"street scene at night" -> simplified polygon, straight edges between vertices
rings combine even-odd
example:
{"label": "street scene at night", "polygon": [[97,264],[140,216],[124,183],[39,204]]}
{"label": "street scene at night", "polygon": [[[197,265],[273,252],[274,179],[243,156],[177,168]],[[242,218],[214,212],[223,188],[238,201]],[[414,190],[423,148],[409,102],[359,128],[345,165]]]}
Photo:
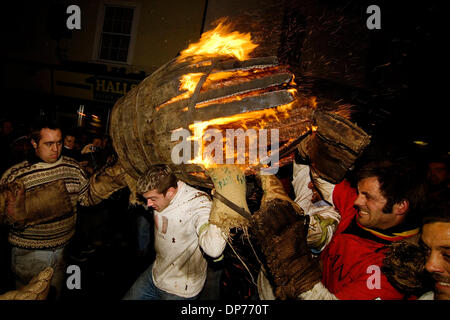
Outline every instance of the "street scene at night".
{"label": "street scene at night", "polygon": [[104,0],[45,0],[41,1],[12,1],[2,4],[2,105],[0,109],[1,176],[0,187],[0,300],[3,305],[19,300],[43,300],[50,303],[82,303],[139,300],[177,300],[176,305],[151,304],[174,318],[218,318],[251,316],[267,320],[290,314],[305,301],[360,300],[394,300],[417,308],[421,300],[450,300],[449,134],[446,98],[447,70],[445,12],[439,2],[328,0],[194,0],[190,1]]}

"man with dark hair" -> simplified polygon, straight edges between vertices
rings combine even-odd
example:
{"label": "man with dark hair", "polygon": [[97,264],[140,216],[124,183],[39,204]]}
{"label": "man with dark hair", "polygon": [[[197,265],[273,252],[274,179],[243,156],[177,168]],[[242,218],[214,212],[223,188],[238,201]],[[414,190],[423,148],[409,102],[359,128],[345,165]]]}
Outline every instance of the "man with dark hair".
{"label": "man with dark hair", "polygon": [[[334,206],[341,218],[329,216],[339,223],[329,242],[320,254],[320,258],[323,267],[321,272],[317,260],[312,258],[310,250],[298,249],[297,256],[292,257],[300,266],[296,274],[289,277],[290,281],[280,286],[275,286],[275,292],[279,292],[286,298],[296,299],[331,300],[344,299],[348,300],[393,299],[403,299],[405,295],[394,288],[382,270],[383,262],[388,246],[393,242],[418,236],[420,224],[419,211],[422,207],[420,200],[425,198],[424,177],[420,177],[418,168],[405,162],[378,161],[366,164],[358,170],[356,190],[346,179],[335,185],[321,178],[312,170],[312,179],[326,201]],[[307,165],[297,164],[293,165],[303,167],[295,169],[296,175],[293,182],[310,180],[310,174]],[[306,246],[308,228],[300,228],[293,240]],[[288,220],[301,222],[301,218],[292,213],[292,218],[275,217],[271,219],[278,221]],[[324,236],[329,237],[333,230],[323,228]],[[297,194],[297,198],[306,198]],[[294,189],[300,190],[294,184]],[[277,275],[281,280],[283,275]],[[280,211],[285,213],[290,211]]]}
{"label": "man with dark hair", "polygon": [[[380,162],[371,162],[360,169],[356,175],[358,186],[362,185],[374,190],[379,190],[380,199],[376,199],[374,193],[367,192],[359,195],[354,204],[360,212],[356,222],[365,227],[373,227],[384,230],[400,225],[405,229],[405,222],[409,226],[417,228],[420,224],[421,218],[419,214],[421,212],[426,194],[424,179],[416,169],[419,169],[413,164],[404,162],[402,163],[394,163],[390,161],[382,161]],[[376,212],[383,213],[378,215],[373,214],[365,215],[365,213],[371,213],[370,209]],[[364,208],[368,208],[368,212],[364,211]]]}
{"label": "man with dark hair", "polygon": [[3,199],[0,199],[0,220],[11,225],[8,239],[12,247],[12,270],[16,277],[16,287],[21,288],[42,270],[50,265],[54,270],[52,283],[59,297],[66,272],[66,263],[64,257],[65,248],[75,232],[77,203],[86,206],[94,205],[109,197],[113,192],[126,186],[123,180],[124,172],[119,166],[113,166],[92,176],[90,181],[75,160],[61,155],[62,145],[62,134],[60,129],[56,124],[45,122],[34,126],[31,137],[31,143],[34,149],[34,153],[29,159],[17,164],[5,171],[0,181],[2,190]]}
{"label": "man with dark hair", "polygon": [[211,201],[207,194],[191,187],[183,182],[179,181],[169,167],[165,165],[154,165],[138,180],[137,191],[146,199],[148,207],[154,207],[155,243],[156,259],[147,270],[143,272],[125,296],[124,300],[169,300],[196,299],[203,287],[207,276],[207,262],[202,252],[214,258],[219,257],[225,248],[227,235],[222,232],[219,227],[209,223],[209,219],[211,208]]}
{"label": "man with dark hair", "polygon": [[435,199],[433,204],[429,207],[426,210],[422,228],[420,244],[425,250],[426,261],[425,268],[434,280],[434,291],[426,294],[419,299],[450,300],[450,211],[450,203],[448,193],[439,199]]}

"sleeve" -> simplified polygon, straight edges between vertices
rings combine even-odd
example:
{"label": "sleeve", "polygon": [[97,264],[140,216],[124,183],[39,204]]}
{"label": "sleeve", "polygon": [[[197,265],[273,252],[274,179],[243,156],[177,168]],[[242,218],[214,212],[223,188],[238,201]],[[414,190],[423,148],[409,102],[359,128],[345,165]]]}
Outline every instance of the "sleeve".
{"label": "sleeve", "polygon": [[82,180],[82,187],[80,190],[80,204],[86,206],[95,205],[108,198],[115,192],[127,186],[126,177],[126,173],[122,166],[117,162],[110,166],[105,166],[96,172],[88,180],[84,174]]}
{"label": "sleeve", "polygon": [[[314,206],[311,200],[313,194],[312,190],[308,188],[308,184],[312,181],[311,179],[310,170],[309,166],[300,164],[294,163],[293,173],[293,177],[292,184],[294,189],[295,195],[295,202],[299,204],[307,215],[312,211],[314,211]],[[324,180],[315,175],[314,174],[313,181],[315,186],[320,193],[323,199],[331,205],[333,205],[333,194],[335,185]]]}
{"label": "sleeve", "polygon": [[311,180],[310,177],[310,173],[309,166],[305,165],[298,164],[294,162],[293,167],[293,177],[292,184],[294,189],[295,195],[295,202],[304,210],[305,214],[309,214],[313,208],[313,204],[311,200],[313,194],[312,190],[308,188],[308,185]]}
{"label": "sleeve", "polygon": [[396,300],[403,299],[404,295],[395,289],[390,283],[388,279],[381,269],[385,255],[384,250],[379,250],[375,249],[375,252],[371,252],[367,251],[359,260],[355,260],[351,270],[345,277],[351,277],[352,281],[348,281],[345,285],[338,285],[334,291],[333,289],[333,293],[339,300]]}
{"label": "sleeve", "polygon": [[[310,290],[300,294],[299,299],[304,300],[395,300],[402,299],[403,295],[397,292],[390,284],[385,276],[381,273],[377,274],[366,274],[358,279],[343,287],[338,291],[333,294],[320,282],[319,282]],[[378,280],[374,277],[379,277]]]}
{"label": "sleeve", "polygon": [[337,184],[333,192],[333,204],[336,209],[340,214],[341,218],[340,223],[343,227],[348,226],[351,221],[356,213],[355,214],[354,202],[357,197],[357,193],[355,189],[351,187],[350,183],[346,180],[344,180],[338,184]]}
{"label": "sleeve", "polygon": [[80,205],[85,206],[90,206],[95,204],[92,200],[90,196],[89,189],[89,180],[83,170],[80,168],[78,176],[79,184],[78,197],[78,201]]}
{"label": "sleeve", "polygon": [[212,203],[206,195],[205,196],[197,197],[194,205],[192,209],[196,212],[195,227],[199,240],[199,244],[203,251],[209,256],[213,258],[219,257],[222,253],[226,245],[226,240],[227,236],[220,228],[213,224],[209,223],[209,217],[211,209]]}
{"label": "sleeve", "polygon": [[[303,300],[340,300],[333,294],[319,281],[312,289],[302,293],[298,297],[298,299]],[[267,279],[262,271],[259,272],[257,286],[258,284],[258,293],[261,300],[275,300],[276,298],[274,294],[273,295],[273,290],[270,283]]]}
{"label": "sleeve", "polygon": [[[307,240],[308,245],[312,250],[316,254],[320,253],[326,245],[330,242],[340,220],[340,214],[332,205],[316,206],[311,201],[313,195],[312,190],[307,186],[311,181],[309,166],[300,164],[294,162],[293,177],[292,184],[296,195],[295,202],[311,217],[310,222]],[[320,183],[324,191],[322,195],[326,193],[326,199],[328,203],[332,203],[332,193],[335,185],[332,184],[320,179],[319,183]]]}
{"label": "sleeve", "polygon": [[329,291],[322,283],[323,282],[319,282],[310,290],[302,293],[299,297],[300,300],[339,300],[336,296]]}
{"label": "sleeve", "polygon": [[339,299],[344,300],[398,300],[405,297],[392,287],[385,275],[380,272],[379,273],[375,272],[374,274],[364,274],[359,278],[347,285],[342,287],[339,291],[335,292],[335,296]]}
{"label": "sleeve", "polygon": [[336,230],[340,220],[340,215],[333,206],[323,206],[320,210],[311,215],[307,239],[307,243],[309,247],[310,247],[314,254],[320,253],[328,244],[331,240]]}

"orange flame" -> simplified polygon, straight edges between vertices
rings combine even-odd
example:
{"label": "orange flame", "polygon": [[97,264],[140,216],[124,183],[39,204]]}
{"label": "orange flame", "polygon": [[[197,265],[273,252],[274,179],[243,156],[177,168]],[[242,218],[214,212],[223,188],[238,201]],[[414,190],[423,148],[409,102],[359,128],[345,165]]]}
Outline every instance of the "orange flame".
{"label": "orange flame", "polygon": [[[195,158],[188,162],[192,164],[200,164],[207,168],[213,167],[215,164],[213,159],[205,158],[203,156],[203,151],[206,146],[206,144],[203,138],[206,131],[209,127],[215,127],[223,132],[229,126],[225,126],[232,124],[232,127],[240,127],[247,130],[247,123],[250,121],[256,121],[259,123],[253,126],[257,133],[259,129],[263,129],[268,121],[278,120],[290,117],[288,111],[292,109],[295,101],[288,104],[279,106],[272,108],[238,114],[232,116],[212,119],[208,121],[197,122],[189,126],[189,128],[193,134],[190,140],[201,142],[199,146],[199,151]],[[249,147],[254,143],[258,141],[249,141]],[[248,155],[248,149],[245,153],[246,159]],[[225,138],[223,142],[227,142]],[[249,164],[248,162],[244,166]]]}
{"label": "orange flame", "polygon": [[190,93],[194,92],[198,82],[199,82],[200,78],[202,77],[203,73],[191,73],[189,74],[183,75],[180,80],[180,90],[186,90]]}
{"label": "orange flame", "polygon": [[216,28],[210,31],[203,33],[199,42],[192,44],[186,49],[181,52],[179,59],[182,60],[190,56],[209,56],[228,55],[236,58],[241,61],[247,59],[249,55],[258,45],[252,42],[250,33],[240,33],[236,31],[230,33],[230,24],[224,24],[224,22],[220,22]]}
{"label": "orange flame", "polygon": [[[241,61],[247,60],[252,52],[258,45],[252,42],[250,33],[242,33],[231,30],[231,24],[221,21],[213,30],[203,33],[199,42],[192,44],[186,49],[182,51],[177,59],[180,62],[190,59],[202,66],[211,64],[211,61],[201,61],[220,56],[229,56]],[[257,131],[266,127],[268,123],[290,117],[289,112],[294,106],[294,102],[288,104],[261,110],[238,114],[231,116],[213,119],[208,121],[197,122],[188,126],[192,133],[190,140],[198,143],[199,150],[193,159],[188,163],[203,165],[206,169],[216,165],[213,159],[208,158],[207,154],[205,159],[203,153],[208,144],[204,139],[204,135],[208,128],[215,128],[224,133],[227,128],[241,128],[245,130],[249,127]],[[266,76],[270,72],[279,72],[279,67],[272,67],[248,70],[221,71],[213,70],[208,76],[202,86],[202,90],[230,84],[235,85],[240,82],[244,82]],[[162,104],[157,109],[179,100],[189,98],[195,91],[204,73],[192,73],[181,76],[179,90],[181,94]],[[222,103],[240,100],[253,95],[258,95],[266,91],[277,90],[277,88],[264,88],[234,95],[197,103],[194,108],[204,108],[213,103]],[[296,98],[297,93],[296,89],[287,89]],[[248,157],[248,150],[245,151],[246,160]],[[255,144],[250,140],[248,145]],[[292,79],[291,85],[295,85]]]}

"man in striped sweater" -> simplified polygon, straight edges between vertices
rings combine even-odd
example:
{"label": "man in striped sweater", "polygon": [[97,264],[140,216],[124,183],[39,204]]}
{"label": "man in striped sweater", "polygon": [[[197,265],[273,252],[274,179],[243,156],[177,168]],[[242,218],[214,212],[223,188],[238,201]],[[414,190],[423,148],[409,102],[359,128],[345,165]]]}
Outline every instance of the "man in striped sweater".
{"label": "man in striped sweater", "polygon": [[64,259],[64,249],[74,234],[77,219],[76,208],[78,203],[84,206],[94,205],[109,197],[115,191],[126,186],[124,179],[125,171],[117,164],[96,173],[89,179],[76,161],[72,159],[61,155],[62,147],[62,134],[60,129],[57,125],[50,123],[41,123],[32,131],[31,142],[35,150],[33,157],[13,166],[5,171],[0,181],[1,186],[7,191],[12,185],[21,186],[21,191],[9,193],[2,205],[0,200],[0,216],[6,217],[6,222],[16,222],[11,225],[8,239],[12,247],[11,268],[16,277],[16,287],[20,288],[29,282],[31,278],[50,265],[54,269],[54,273],[51,284],[56,288],[56,296],[60,295],[66,270],[66,263]]}

